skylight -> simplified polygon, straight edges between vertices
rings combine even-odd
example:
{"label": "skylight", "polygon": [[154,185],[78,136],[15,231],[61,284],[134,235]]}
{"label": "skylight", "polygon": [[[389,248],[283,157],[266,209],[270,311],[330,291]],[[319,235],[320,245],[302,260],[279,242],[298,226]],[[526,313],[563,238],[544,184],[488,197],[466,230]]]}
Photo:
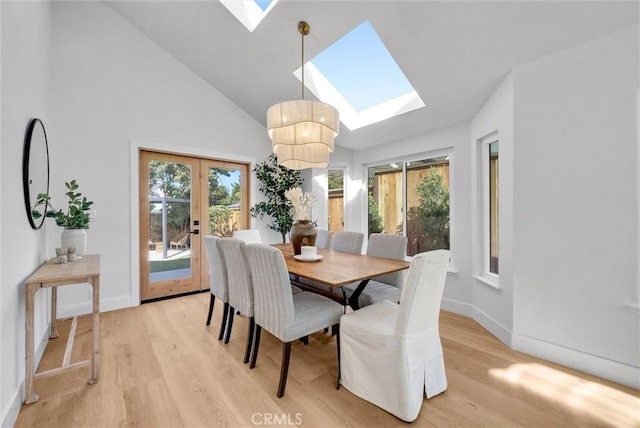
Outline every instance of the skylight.
{"label": "skylight", "polygon": [[[357,129],[425,106],[425,105],[368,21],[364,22],[305,64],[305,86],[321,101],[332,105],[339,110],[341,122],[351,130]],[[301,68],[293,73],[301,80]]]}
{"label": "skylight", "polygon": [[251,33],[255,29],[266,16],[273,8],[278,1],[279,0],[219,0]]}

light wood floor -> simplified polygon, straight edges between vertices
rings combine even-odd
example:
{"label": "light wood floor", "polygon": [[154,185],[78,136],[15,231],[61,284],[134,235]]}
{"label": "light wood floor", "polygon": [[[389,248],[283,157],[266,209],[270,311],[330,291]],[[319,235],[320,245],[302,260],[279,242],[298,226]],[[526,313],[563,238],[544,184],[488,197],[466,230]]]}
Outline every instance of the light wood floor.
{"label": "light wood floor", "polygon": [[[299,425],[324,427],[343,426],[355,427],[408,426],[403,422],[343,389],[336,390],[336,351],[334,337],[320,333],[312,336],[307,347],[297,341],[293,347],[286,393],[282,399],[276,399],[281,353],[281,343],[264,331],[256,369],[252,370],[242,363],[247,321],[237,316],[231,341],[227,346],[217,340],[222,305],[217,302],[211,327],[204,327],[210,294],[203,293],[102,314],[101,363],[100,382],[94,385],[86,385],[90,369],[80,368],[66,374],[35,380],[35,391],[40,394],[40,401],[22,408],[15,426],[22,427],[100,427],[129,425],[149,427],[166,426],[174,427]],[[449,387],[445,393],[424,401],[420,415],[412,426],[504,427],[612,426],[621,427],[640,426],[640,392],[512,351],[471,319],[442,311],[441,330]],[[61,338],[50,341],[39,370],[50,368],[62,361],[69,321],[61,325]],[[90,323],[87,317],[79,323],[72,362],[88,357],[90,350]]]}

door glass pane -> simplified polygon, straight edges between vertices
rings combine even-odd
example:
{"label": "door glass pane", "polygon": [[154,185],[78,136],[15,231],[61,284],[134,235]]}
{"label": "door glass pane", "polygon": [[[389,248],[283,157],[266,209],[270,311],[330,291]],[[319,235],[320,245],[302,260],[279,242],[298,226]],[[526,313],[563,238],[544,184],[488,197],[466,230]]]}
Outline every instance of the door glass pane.
{"label": "door glass pane", "polygon": [[239,230],[241,225],[242,208],[242,175],[240,169],[232,169],[208,167],[208,213],[207,230],[206,234],[213,235],[220,237],[231,237],[234,230]]}
{"label": "door glass pane", "polygon": [[191,277],[191,261],[190,240],[192,171],[190,165],[166,161],[150,160],[149,165],[149,261],[149,281],[154,282],[184,278]]}
{"label": "door glass pane", "polygon": [[406,162],[406,175],[407,185],[406,189],[407,211],[407,220],[406,235],[408,239],[407,255],[412,256],[418,253],[439,249],[449,249],[449,156]]}
{"label": "door glass pane", "polygon": [[328,230],[332,232],[342,231],[344,227],[344,170],[340,169],[328,170]]}

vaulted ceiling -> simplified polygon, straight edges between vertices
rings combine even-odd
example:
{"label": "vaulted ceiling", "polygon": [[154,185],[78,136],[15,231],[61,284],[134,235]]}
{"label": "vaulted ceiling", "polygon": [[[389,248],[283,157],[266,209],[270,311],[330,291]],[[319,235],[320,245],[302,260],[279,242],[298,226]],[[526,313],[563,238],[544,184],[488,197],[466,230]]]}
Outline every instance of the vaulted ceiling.
{"label": "vaulted ceiling", "polygon": [[530,1],[467,2],[447,1],[301,1],[281,0],[254,31],[250,33],[219,1],[106,1],[111,8],[258,121],[266,125],[266,110],[275,103],[300,97],[300,82],[291,73],[300,66],[300,36],[297,31],[297,21],[306,20],[311,26],[311,34],[305,38],[305,57],[311,58],[365,20],[369,21],[425,103],[424,108],[353,131],[342,126],[335,144],[355,151],[406,137],[469,121],[510,71],[519,65],[535,59],[638,23],[639,9],[638,2],[586,1]]}

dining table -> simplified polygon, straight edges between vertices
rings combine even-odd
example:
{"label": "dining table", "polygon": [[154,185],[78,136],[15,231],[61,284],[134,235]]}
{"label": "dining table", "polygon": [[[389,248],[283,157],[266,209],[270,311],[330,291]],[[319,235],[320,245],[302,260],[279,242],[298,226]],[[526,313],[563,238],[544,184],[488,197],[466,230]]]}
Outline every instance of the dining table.
{"label": "dining table", "polygon": [[[295,277],[301,277],[324,285],[330,288],[341,289],[343,297],[341,303],[346,304],[347,300],[343,287],[350,284],[359,283],[355,291],[349,296],[348,303],[353,310],[359,309],[358,299],[371,279],[383,275],[408,269],[410,265],[408,261],[344,252],[322,248],[317,248],[318,258],[313,261],[306,261],[294,257],[294,251],[292,245],[288,243],[272,245],[282,251],[289,273]],[[294,284],[308,291],[318,292],[336,300],[335,293],[324,293],[320,290],[312,288],[293,280]]]}

